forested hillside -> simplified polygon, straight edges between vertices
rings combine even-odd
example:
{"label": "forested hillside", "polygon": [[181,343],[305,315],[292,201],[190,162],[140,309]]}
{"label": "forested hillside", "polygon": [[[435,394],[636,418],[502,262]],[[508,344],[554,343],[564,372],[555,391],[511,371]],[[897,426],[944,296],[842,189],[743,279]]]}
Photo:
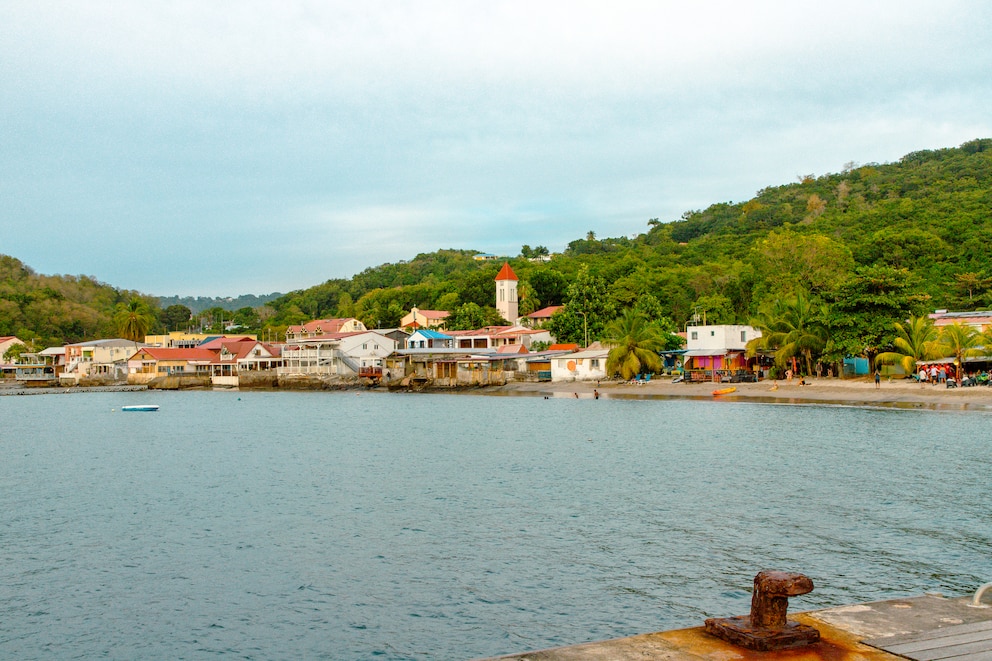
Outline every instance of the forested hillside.
{"label": "forested hillside", "polygon": [[[711,323],[745,323],[772,310],[775,304],[803,294],[831,333],[830,354],[861,353],[892,342],[892,322],[939,308],[970,310],[992,305],[992,139],[980,139],[957,148],[914,152],[891,164],[851,165],[838,174],[802,177],[795,183],[765,188],[747,202],[715,204],[703,210],[688,211],[672,223],[649,219],[646,231],[633,238],[597,238],[593,233],[572,242],[548,264],[517,257],[509,261],[520,279],[522,313],[549,305],[566,304],[568,309],[554,322],[559,338],[578,340],[586,320],[594,337],[624,309],[636,306],[665,325],[680,327],[695,315]],[[392,326],[411,305],[452,311],[456,327],[473,320],[475,311],[493,307],[493,280],[500,264],[473,260],[471,251],[443,250],[405,262],[370,268],[350,280],[334,280],[275,300],[273,323],[294,323],[306,317],[340,315],[360,317],[368,325]]]}
{"label": "forested hillside", "polygon": [[[940,308],[967,310],[992,306],[992,139],[979,139],[956,148],[914,152],[891,164],[849,165],[841,173],[801,177],[796,182],[762,189],[750,201],[721,203],[684,213],[681,219],[651,219],[634,238],[597,238],[591,231],[546,263],[521,256],[541,253],[526,246],[509,262],[520,279],[521,314],[561,303],[567,308],[553,320],[559,339],[581,339],[585,323],[592,339],[627,308],[637,308],[662,326],[672,330],[696,316],[710,323],[744,323],[774,314],[777,305],[803,300],[830,339],[823,355],[872,353],[893,341],[893,322]],[[318,317],[355,316],[371,327],[393,327],[411,306],[452,311],[451,326],[462,329],[496,321],[493,280],[502,262],[481,262],[472,258],[476,251],[444,249],[402,262],[369,268],[350,279],[336,279],[279,297],[258,311],[239,311],[247,325],[277,334],[287,325]],[[33,332],[47,340],[74,341],[113,333],[107,311],[129,294],[84,277],[38,276],[12,258],[3,258],[0,285],[0,334]]]}

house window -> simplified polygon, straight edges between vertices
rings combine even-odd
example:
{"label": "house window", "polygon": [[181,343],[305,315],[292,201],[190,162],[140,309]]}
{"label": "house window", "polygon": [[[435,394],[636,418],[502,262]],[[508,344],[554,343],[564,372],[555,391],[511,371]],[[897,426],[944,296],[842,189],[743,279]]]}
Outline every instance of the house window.
{"label": "house window", "polygon": [[714,337],[715,335],[715,331],[711,330],[710,333],[711,337]]}
{"label": "house window", "polygon": [[692,331],[691,334],[691,339],[694,340],[698,340],[698,332],[696,331]]}
{"label": "house window", "polygon": [[741,331],[740,335],[741,337],[741,342],[746,342],[746,331]]}
{"label": "house window", "polygon": [[591,359],[590,368],[591,369],[599,369],[599,359]]}

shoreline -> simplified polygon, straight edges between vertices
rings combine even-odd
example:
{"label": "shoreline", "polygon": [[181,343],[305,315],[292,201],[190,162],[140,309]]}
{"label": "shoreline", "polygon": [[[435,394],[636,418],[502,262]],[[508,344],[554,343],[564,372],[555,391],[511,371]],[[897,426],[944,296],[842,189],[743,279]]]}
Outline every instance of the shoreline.
{"label": "shoreline", "polygon": [[[590,382],[512,382],[502,386],[455,388],[431,388],[398,392],[464,394],[490,396],[539,396],[561,398],[593,399],[597,390],[601,399],[636,399],[649,400],[688,399],[775,404],[805,404],[908,409],[992,411],[992,387],[984,386],[949,388],[941,385],[919,384],[911,380],[884,380],[877,389],[872,378],[845,379],[833,378],[812,379],[807,386],[800,386],[797,379],[790,383],[786,380],[731,384],[736,391],[715,397],[712,392],[729,384],[699,383],[672,383],[670,377],[661,377],[642,384],[612,381]],[[14,384],[0,384],[0,396],[85,393],[90,392],[128,392],[149,390],[144,386],[124,385],[54,387],[26,387]],[[386,387],[355,386],[346,390],[386,392]],[[241,392],[250,392],[255,389],[245,388]],[[277,388],[264,391],[284,391]]]}
{"label": "shoreline", "polygon": [[[982,386],[951,388],[941,385],[919,384],[911,380],[884,380],[877,389],[872,378],[849,379],[827,378],[810,380],[808,385],[800,386],[797,378],[791,383],[786,380],[731,384],[699,383],[672,383],[670,378],[663,377],[643,384],[609,381],[596,382],[528,383],[513,383],[478,392],[482,394],[517,395],[592,398],[597,389],[602,399],[700,399],[717,401],[780,404],[811,404],[881,408],[992,411],[992,387]],[[715,396],[713,390],[730,386],[737,388],[733,393]]]}

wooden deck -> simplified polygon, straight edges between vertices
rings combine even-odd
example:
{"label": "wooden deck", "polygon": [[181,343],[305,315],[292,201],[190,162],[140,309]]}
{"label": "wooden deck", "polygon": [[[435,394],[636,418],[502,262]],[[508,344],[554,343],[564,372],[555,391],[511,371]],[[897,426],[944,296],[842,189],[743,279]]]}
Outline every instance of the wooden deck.
{"label": "wooden deck", "polygon": [[865,643],[891,653],[918,661],[936,661],[950,659],[957,661],[992,661],[992,621],[985,621],[941,628],[916,634],[885,639],[866,640]]}

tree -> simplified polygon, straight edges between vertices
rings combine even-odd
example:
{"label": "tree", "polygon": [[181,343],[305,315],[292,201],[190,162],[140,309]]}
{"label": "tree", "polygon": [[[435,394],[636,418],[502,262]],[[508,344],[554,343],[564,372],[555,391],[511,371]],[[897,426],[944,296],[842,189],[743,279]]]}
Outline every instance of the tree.
{"label": "tree", "polygon": [[827,343],[827,334],[822,322],[822,307],[814,303],[800,292],[793,300],[777,301],[770,311],[751,320],[751,325],[760,330],[762,335],[748,344],[748,353],[753,356],[758,349],[771,349],[775,351],[776,364],[783,367],[791,360],[794,365],[797,358],[802,358],[807,375],[813,373],[814,357],[819,357]]}
{"label": "tree", "polygon": [[881,353],[875,358],[876,364],[881,365],[898,364],[907,375],[915,374],[917,362],[937,357],[939,350],[936,343],[938,332],[930,319],[925,316],[916,317],[911,316],[905,324],[897,322],[894,325],[897,335],[893,343],[894,350]]}
{"label": "tree", "polygon": [[18,342],[11,345],[4,353],[2,357],[3,361],[10,363],[16,363],[22,353],[29,352],[29,346],[22,342]]}
{"label": "tree", "polygon": [[189,307],[179,304],[173,304],[165,308],[160,314],[160,321],[167,331],[179,331],[187,325],[192,317],[192,313]]}
{"label": "tree", "polygon": [[491,325],[500,325],[501,318],[498,311],[493,308],[480,306],[473,302],[468,302],[456,308],[445,322],[445,328],[451,330],[472,330]]}
{"label": "tree", "polygon": [[613,307],[608,298],[608,291],[606,281],[602,278],[592,275],[587,265],[583,264],[571,285],[568,286],[565,306],[570,312],[583,318],[583,340],[597,337],[602,330],[606,320],[611,319],[614,315]]}
{"label": "tree", "polygon": [[259,329],[263,323],[256,309],[248,306],[241,308],[234,312],[233,317],[233,323],[241,328],[250,329]]}
{"label": "tree", "polygon": [[124,338],[136,342],[143,341],[153,321],[152,313],[147,303],[139,297],[134,296],[126,303],[122,302],[116,307],[115,322],[119,334]]}
{"label": "tree", "polygon": [[939,349],[944,356],[953,356],[955,360],[957,380],[960,384],[962,377],[963,365],[966,358],[977,356],[984,352],[980,348],[984,341],[981,334],[974,328],[960,323],[953,323],[941,328],[937,342]]}
{"label": "tree", "polygon": [[843,244],[826,236],[800,233],[790,229],[770,232],[764,239],[756,242],[752,255],[755,270],[763,276],[769,290],[782,295],[791,295],[801,290],[810,294],[816,295],[837,287],[850,272],[854,265],[850,250]]}
{"label": "tree", "polygon": [[544,306],[561,305],[564,301],[569,282],[562,273],[547,267],[543,267],[529,272],[525,279],[530,284],[536,297]]}
{"label": "tree", "polygon": [[610,348],[607,358],[607,374],[618,374],[627,381],[643,371],[654,372],[661,370],[661,361],[657,352],[663,349],[664,342],[657,327],[649,323],[646,317],[636,310],[627,309],[622,316],[608,323],[603,334],[603,343]]}
{"label": "tree", "polygon": [[874,265],[867,267],[859,267],[841,286],[827,294],[828,312],[826,325],[829,332],[829,342],[826,350],[832,359],[838,360],[848,356],[867,356],[871,365],[880,348],[892,346],[895,338],[894,323],[903,321],[912,315],[920,316],[925,312],[929,297],[919,291],[919,282],[908,270]]}

